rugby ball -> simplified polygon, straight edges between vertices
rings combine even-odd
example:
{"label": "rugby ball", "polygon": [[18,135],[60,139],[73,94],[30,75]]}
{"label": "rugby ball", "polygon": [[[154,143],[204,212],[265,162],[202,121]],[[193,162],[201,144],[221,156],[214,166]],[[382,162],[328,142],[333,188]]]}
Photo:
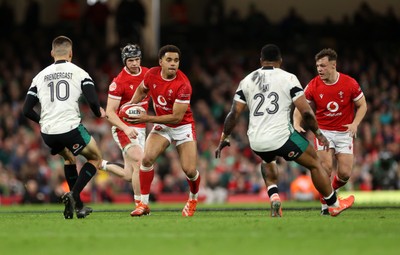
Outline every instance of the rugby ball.
{"label": "rugby ball", "polygon": [[122,106],[119,111],[119,117],[126,121],[127,120],[133,117],[140,115],[141,112],[146,112],[146,110],[141,106],[137,104],[126,104]]}

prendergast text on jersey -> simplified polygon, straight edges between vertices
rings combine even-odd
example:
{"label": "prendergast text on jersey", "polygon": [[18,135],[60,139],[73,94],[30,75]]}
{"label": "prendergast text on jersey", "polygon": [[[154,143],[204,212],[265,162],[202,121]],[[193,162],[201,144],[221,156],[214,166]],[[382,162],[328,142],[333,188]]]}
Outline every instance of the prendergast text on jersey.
{"label": "prendergast text on jersey", "polygon": [[58,73],[54,73],[49,75],[44,76],[44,80],[45,82],[48,81],[58,79],[72,79],[72,75],[74,75],[70,72],[56,72]]}

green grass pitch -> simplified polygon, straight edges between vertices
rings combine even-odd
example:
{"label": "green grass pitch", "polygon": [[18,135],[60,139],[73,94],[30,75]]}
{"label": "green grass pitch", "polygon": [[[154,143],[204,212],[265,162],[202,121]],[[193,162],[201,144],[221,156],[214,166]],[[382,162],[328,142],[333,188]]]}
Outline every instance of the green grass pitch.
{"label": "green grass pitch", "polygon": [[362,203],[344,212],[336,218],[328,216],[319,216],[319,203],[283,202],[283,218],[270,218],[268,204],[245,204],[209,205],[199,204],[195,217],[184,218],[180,215],[183,204],[151,204],[152,214],[138,218],[130,217],[131,206],[124,204],[93,204],[94,212],[85,219],[64,220],[62,214],[64,205],[30,205],[0,206],[0,254],[56,254],[60,255],[85,254],[106,255],[139,254],[151,255],[166,254],[199,254],[203,255],[214,254],[320,254],[328,255],[349,254],[399,254],[400,250],[399,238],[400,232],[400,205],[395,203]]}

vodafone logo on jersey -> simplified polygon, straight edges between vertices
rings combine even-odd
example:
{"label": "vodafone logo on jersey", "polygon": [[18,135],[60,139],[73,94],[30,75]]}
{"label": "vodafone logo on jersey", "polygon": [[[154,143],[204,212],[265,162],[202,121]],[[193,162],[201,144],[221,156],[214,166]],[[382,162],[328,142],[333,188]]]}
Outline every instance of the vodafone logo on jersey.
{"label": "vodafone logo on jersey", "polygon": [[159,105],[165,106],[167,103],[166,99],[161,95],[160,94],[157,98],[157,101]]}
{"label": "vodafone logo on jersey", "polygon": [[327,110],[331,112],[337,112],[339,110],[339,106],[338,103],[332,101],[328,103],[327,106]]}

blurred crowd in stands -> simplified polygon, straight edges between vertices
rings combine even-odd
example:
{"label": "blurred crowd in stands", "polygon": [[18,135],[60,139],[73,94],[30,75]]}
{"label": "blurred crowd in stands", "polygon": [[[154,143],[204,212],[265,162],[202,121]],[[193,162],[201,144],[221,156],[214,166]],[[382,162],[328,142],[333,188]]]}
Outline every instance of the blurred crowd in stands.
{"label": "blurred crowd in stands", "polygon": [[[224,203],[231,194],[253,194],[267,197],[260,171],[260,161],[249,148],[246,135],[247,125],[246,118],[242,119],[235,130],[231,144],[222,154],[222,159],[214,159],[214,151],[219,141],[222,125],[239,81],[249,72],[259,66],[259,51],[265,43],[277,43],[283,52],[283,68],[297,75],[303,86],[316,74],[314,56],[321,48],[332,47],[338,52],[338,71],[354,76],[360,84],[368,102],[368,113],[359,128],[354,148],[355,158],[354,171],[347,188],[354,190],[386,190],[399,189],[400,133],[400,102],[399,98],[400,80],[400,20],[389,6],[386,13],[377,13],[364,2],[352,16],[345,16],[341,22],[334,22],[329,19],[319,24],[310,24],[292,8],[281,22],[272,23],[253,3],[248,7],[248,14],[241,18],[235,8],[226,13],[222,1],[213,0],[208,2],[204,11],[204,24],[192,25],[189,17],[185,16],[185,1],[175,1],[165,15],[174,15],[173,11],[181,13],[179,18],[161,26],[161,44],[175,44],[182,49],[181,67],[189,77],[193,88],[192,108],[195,117],[199,152],[198,168],[202,176],[201,193],[207,203]],[[49,48],[54,37],[61,34],[69,36],[74,42],[74,53],[73,62],[85,69],[95,81],[102,106],[106,104],[108,87],[112,79],[121,70],[120,48],[127,41],[140,41],[140,34],[134,33],[130,34],[120,27],[122,42],[110,47],[105,44],[104,22],[111,13],[105,4],[97,3],[95,12],[92,5],[76,14],[73,10],[75,0],[68,0],[70,11],[60,14],[58,23],[48,26],[40,25],[39,18],[40,7],[35,0],[30,2],[23,24],[15,24],[14,10],[4,0],[0,5],[0,125],[0,197],[20,196],[22,203],[59,202],[59,198],[66,190],[62,159],[58,156],[51,156],[41,139],[39,126],[23,117],[21,113],[21,108],[32,79],[41,69],[51,63]],[[188,192],[187,183],[178,163],[175,149],[171,148],[157,162],[155,180],[152,187],[153,199],[157,200],[159,194]],[[93,202],[114,202],[119,194],[133,193],[128,183],[107,173],[99,171],[96,177],[85,190],[86,200]],[[122,162],[121,152],[113,140],[108,122],[104,119],[96,119],[83,101],[82,114],[85,125],[98,141],[105,160]],[[291,199],[290,183],[304,172],[298,165],[278,159],[280,175],[279,189],[287,199]],[[150,67],[158,64],[156,59],[146,59],[145,55],[142,64]]]}

